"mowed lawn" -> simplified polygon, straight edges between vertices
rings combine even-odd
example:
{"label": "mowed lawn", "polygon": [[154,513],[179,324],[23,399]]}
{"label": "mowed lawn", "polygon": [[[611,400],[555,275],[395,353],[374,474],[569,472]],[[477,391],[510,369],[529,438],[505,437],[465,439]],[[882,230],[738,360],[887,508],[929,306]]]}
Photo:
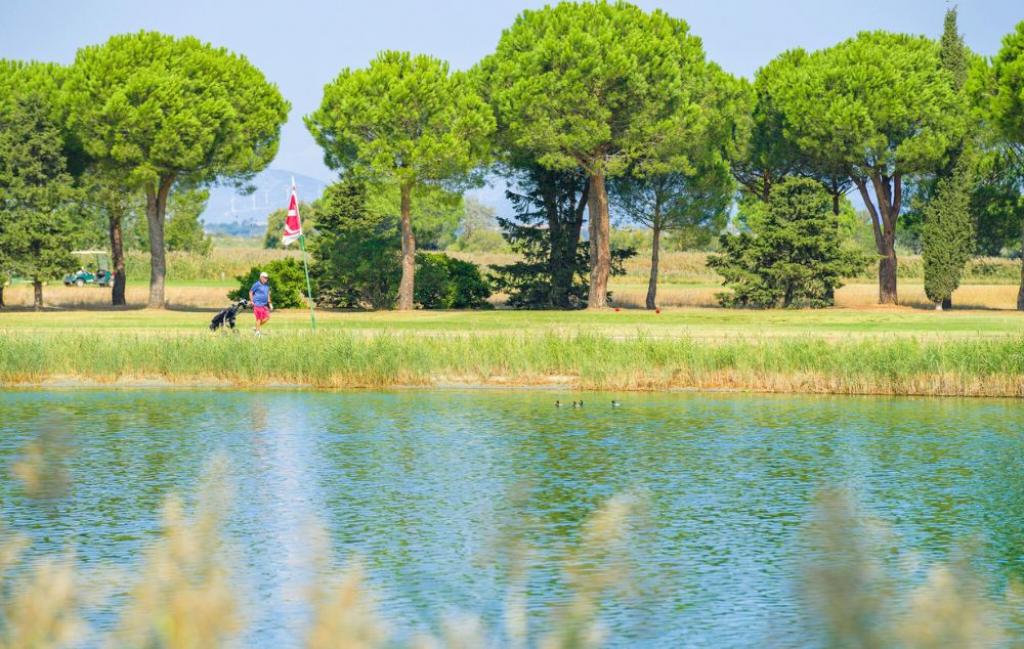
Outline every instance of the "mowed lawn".
{"label": "mowed lawn", "polygon": [[[423,335],[549,333],[568,335],[583,333],[628,338],[642,336],[654,338],[687,337],[702,339],[754,339],[766,337],[813,336],[820,337],[907,336],[926,338],[1024,335],[1024,312],[984,310],[956,310],[944,313],[906,307],[884,308],[836,308],[820,310],[783,310],[761,311],[690,307],[663,309],[661,313],[632,309],[598,311],[518,311],[502,310],[467,312],[429,311],[401,312],[316,312],[318,329],[372,334],[389,333],[415,333]],[[38,312],[20,310],[0,311],[0,334],[36,331],[94,332],[98,337],[115,331],[122,332],[211,335],[207,327],[213,312],[196,308],[157,310],[131,308],[123,310],[101,309],[63,309]],[[310,314],[307,309],[276,310],[267,329],[268,335],[276,336],[310,328]],[[240,334],[252,335],[253,318],[250,311],[239,315]]]}

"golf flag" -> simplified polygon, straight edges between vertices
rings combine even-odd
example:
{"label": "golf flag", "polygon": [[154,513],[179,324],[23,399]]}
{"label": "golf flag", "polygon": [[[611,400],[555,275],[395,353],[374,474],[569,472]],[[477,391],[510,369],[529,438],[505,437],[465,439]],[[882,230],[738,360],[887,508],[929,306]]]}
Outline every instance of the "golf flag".
{"label": "golf flag", "polygon": [[282,243],[286,246],[298,240],[302,237],[302,229],[299,215],[296,188],[293,183],[290,201],[284,226],[284,230],[282,238]]}

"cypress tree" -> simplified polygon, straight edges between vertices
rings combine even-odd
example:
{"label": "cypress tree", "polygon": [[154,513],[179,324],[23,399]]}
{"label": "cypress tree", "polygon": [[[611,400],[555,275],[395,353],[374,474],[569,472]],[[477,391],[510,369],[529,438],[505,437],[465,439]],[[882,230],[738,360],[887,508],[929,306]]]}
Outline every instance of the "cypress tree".
{"label": "cypress tree", "polygon": [[[970,197],[973,187],[973,179],[967,151],[968,138],[959,141],[950,152],[946,165],[937,174],[930,198],[923,210],[922,240],[926,296],[936,304],[937,311],[951,308],[951,294],[958,286],[965,266],[975,248],[974,231],[970,213]],[[949,73],[954,91],[961,94],[968,75],[968,51],[958,30],[956,7],[946,12],[941,40],[940,58],[943,68]]]}
{"label": "cypress tree", "polygon": [[928,299],[935,303],[937,311],[948,308],[953,291],[959,286],[964,268],[972,253],[974,246],[974,231],[972,219],[969,211],[972,185],[972,176],[967,159],[963,158],[951,177],[940,179],[935,197],[924,209],[924,222],[922,233],[924,248],[924,287]]}

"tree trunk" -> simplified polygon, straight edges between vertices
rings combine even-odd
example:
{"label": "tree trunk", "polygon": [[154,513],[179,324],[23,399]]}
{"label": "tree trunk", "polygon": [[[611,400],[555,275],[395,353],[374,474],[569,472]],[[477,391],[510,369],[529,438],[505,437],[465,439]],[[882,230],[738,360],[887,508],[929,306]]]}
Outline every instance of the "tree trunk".
{"label": "tree trunk", "polygon": [[415,238],[411,226],[411,185],[401,185],[401,233],[402,255],[402,271],[399,289],[398,310],[412,310],[414,306],[415,245]]}
{"label": "tree trunk", "polygon": [[1020,288],[1019,288],[1017,300],[1017,311],[1024,311],[1024,222],[1022,222],[1022,257],[1021,280]]}
{"label": "tree trunk", "polygon": [[879,304],[890,304],[894,305],[898,303],[897,294],[897,258],[894,250],[891,246],[889,250],[884,252],[879,264]]}
{"label": "tree trunk", "polygon": [[659,264],[660,242],[661,228],[656,226],[652,229],[652,249],[651,266],[648,289],[646,299],[646,309],[653,310],[657,308],[656,299]]}
{"label": "tree trunk", "polygon": [[166,268],[164,233],[164,223],[167,200],[173,181],[173,177],[161,178],[157,188],[147,187],[147,217],[151,258],[151,273],[148,308],[165,308],[165,290]]}
{"label": "tree trunk", "polygon": [[111,212],[109,224],[109,233],[111,246],[112,280],[112,305],[117,306],[122,306],[126,304],[125,294],[126,282],[125,262],[123,250],[122,219],[120,212]]}
{"label": "tree trunk", "polygon": [[43,309],[43,285],[42,280],[36,279],[33,281],[34,295],[34,310],[39,311]]}
{"label": "tree trunk", "polygon": [[934,309],[937,311],[943,311],[945,307],[944,302],[945,304],[945,300],[938,302],[935,303]]}
{"label": "tree trunk", "polygon": [[1,280],[0,283],[0,308],[4,308],[5,307],[4,298],[4,285]]}
{"label": "tree trunk", "polygon": [[604,172],[597,172],[590,176],[589,203],[588,207],[591,261],[591,273],[588,300],[588,308],[603,308],[607,306],[607,292],[611,266],[609,212]]}
{"label": "tree trunk", "polygon": [[890,178],[876,174],[869,177],[875,190],[877,206],[872,200],[867,189],[866,178],[853,178],[871,217],[876,247],[881,258],[879,262],[879,304],[898,304],[897,285],[897,259],[895,251],[895,229],[901,206],[902,187],[900,174],[896,174]]}

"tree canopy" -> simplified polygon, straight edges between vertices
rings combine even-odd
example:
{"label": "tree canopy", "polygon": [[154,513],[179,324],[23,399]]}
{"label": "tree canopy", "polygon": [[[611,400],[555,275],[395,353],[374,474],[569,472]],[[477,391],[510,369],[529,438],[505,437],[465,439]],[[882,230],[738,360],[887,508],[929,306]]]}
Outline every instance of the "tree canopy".
{"label": "tree canopy", "polygon": [[[661,11],[647,12],[625,2],[564,3],[521,13],[513,25],[503,33],[495,52],[480,62],[478,72],[496,114],[505,147],[529,153],[536,162],[552,170],[582,169],[591,181],[588,202],[591,254],[590,307],[605,306],[611,262],[606,177],[621,175],[631,168],[643,170],[654,159],[687,168],[685,142],[709,126],[703,104],[711,77],[700,40],[691,34],[686,23]],[[665,151],[676,151],[673,161],[665,160]]]}
{"label": "tree canopy", "polygon": [[399,309],[413,309],[416,241],[411,224],[413,192],[427,185],[455,184],[486,159],[488,139],[494,128],[493,116],[464,73],[452,73],[447,63],[433,57],[385,50],[364,69],[344,69],[335,80],[325,86],[321,106],[304,121],[325,154],[325,161],[329,167],[376,182],[398,184],[402,237],[402,276],[399,292]]}
{"label": "tree canopy", "polygon": [[950,74],[941,65],[938,43],[923,37],[877,31],[862,33],[835,46],[811,54],[786,74],[779,100],[786,119],[786,133],[809,159],[849,178],[856,185],[872,217],[877,249],[881,259],[879,270],[880,302],[896,302],[895,226],[901,210],[904,177],[935,171],[946,159],[953,146],[961,139],[965,126],[965,105],[953,88]]}
{"label": "tree canopy", "polygon": [[79,49],[67,84],[71,125],[81,137],[85,150],[98,164],[124,169],[127,182],[144,190],[147,198],[147,217],[152,260],[149,306],[164,305],[164,217],[169,194],[176,181],[195,187],[219,181],[242,183],[264,168],[276,155],[280,129],[290,108],[277,89],[245,57],[189,37],[177,38],[159,33],[145,31],[114,36],[103,44]]}

